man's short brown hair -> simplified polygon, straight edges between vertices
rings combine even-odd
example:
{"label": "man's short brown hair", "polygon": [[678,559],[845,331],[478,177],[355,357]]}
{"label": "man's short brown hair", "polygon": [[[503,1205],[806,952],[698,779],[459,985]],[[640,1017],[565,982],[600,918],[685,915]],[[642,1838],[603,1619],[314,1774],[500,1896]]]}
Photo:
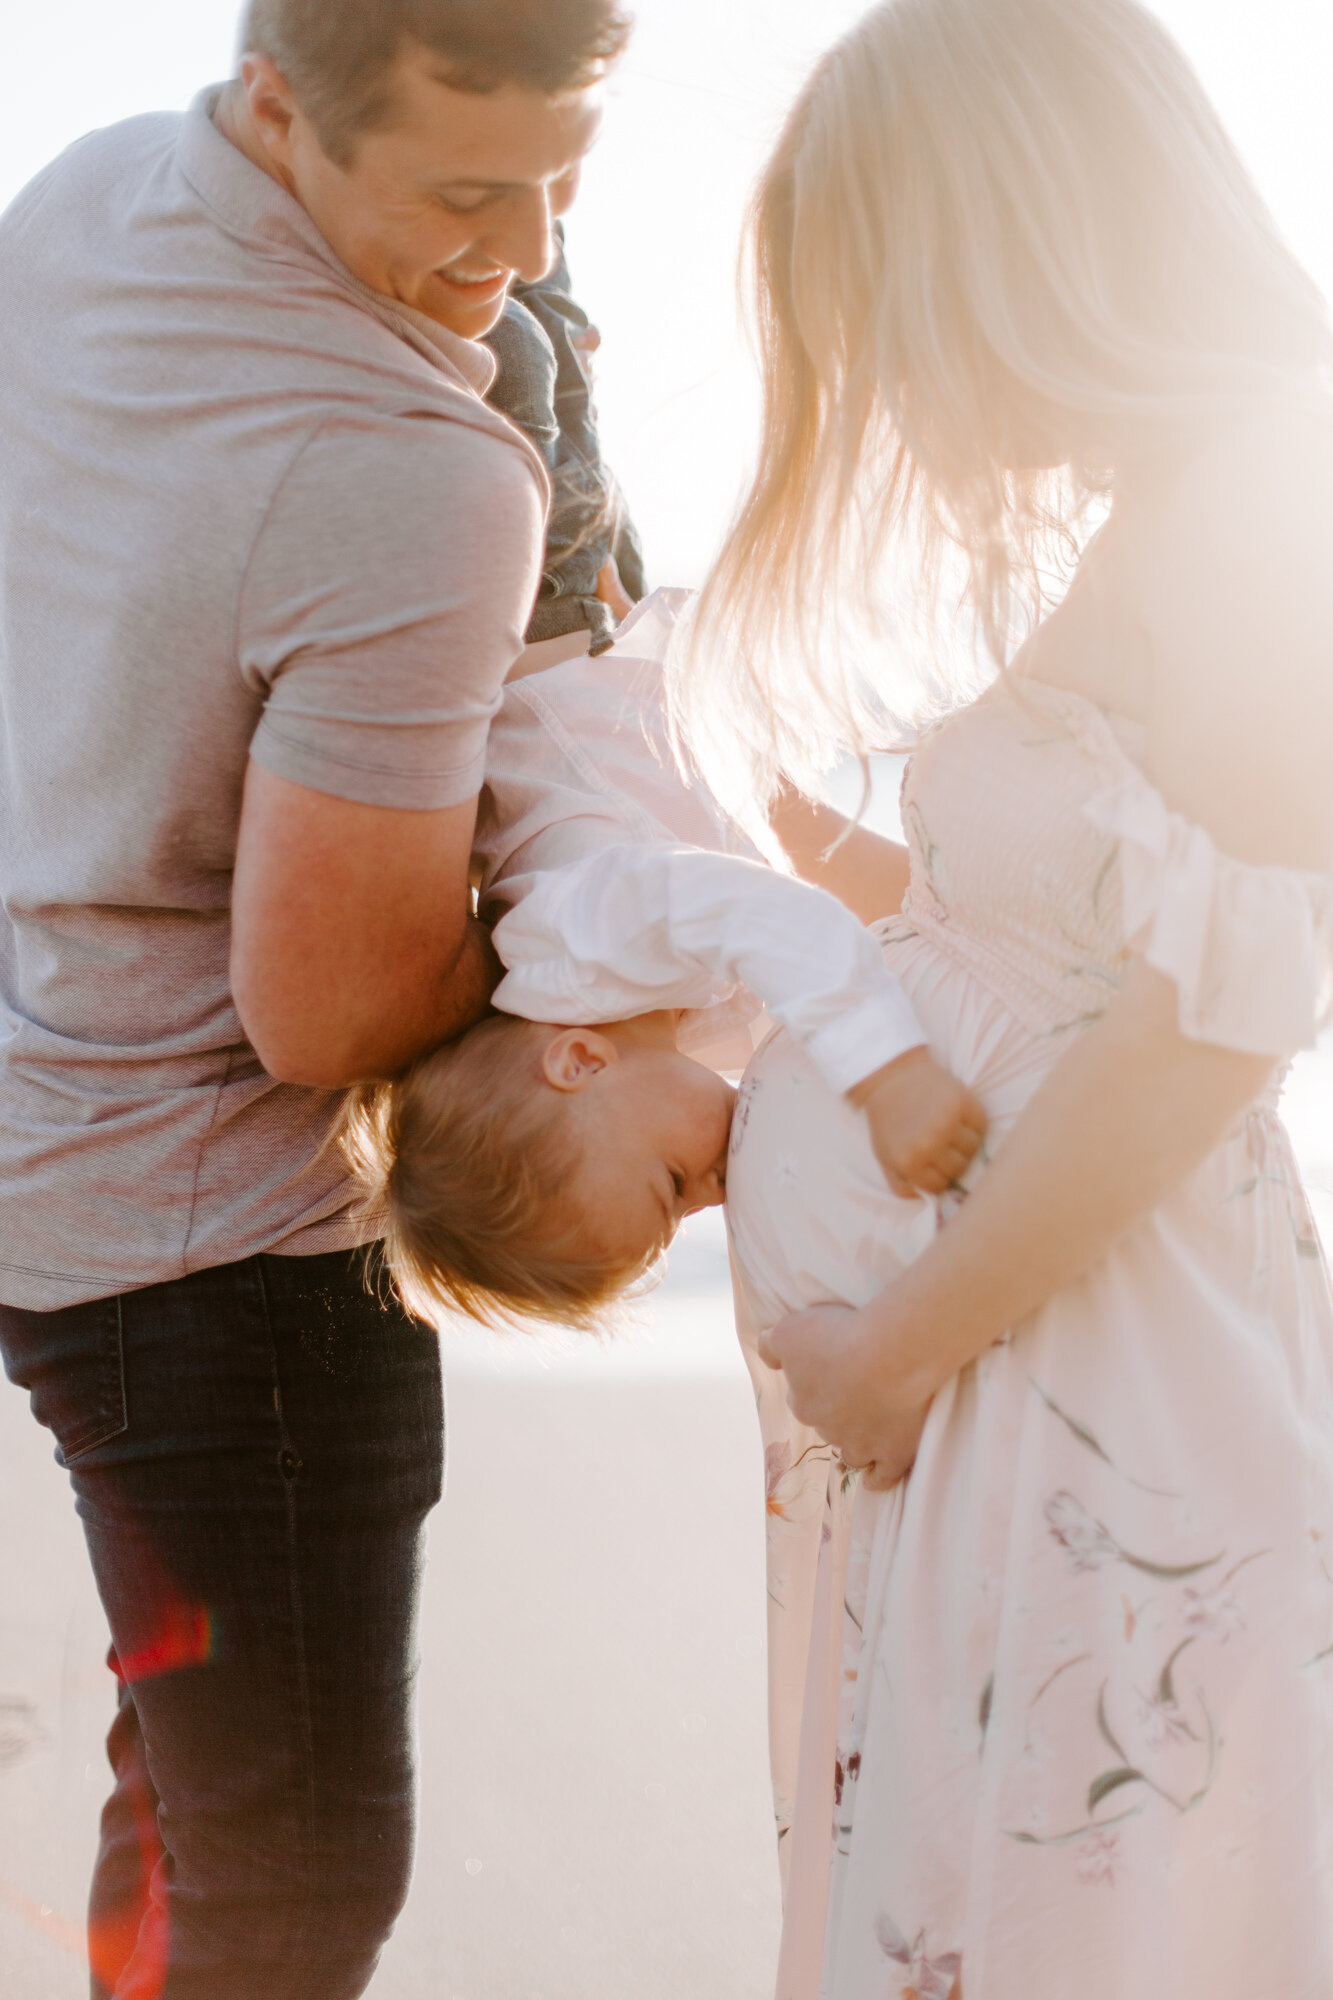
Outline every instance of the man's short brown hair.
{"label": "man's short brown hair", "polygon": [[242,41],[244,51],[267,56],[281,71],[329,157],[344,165],[352,156],[358,134],[382,122],[390,110],[388,76],[404,42],[413,41],[439,57],[442,79],[456,88],[485,93],[510,83],[552,96],[590,84],[621,53],[629,34],[629,19],[614,0],[251,0]]}

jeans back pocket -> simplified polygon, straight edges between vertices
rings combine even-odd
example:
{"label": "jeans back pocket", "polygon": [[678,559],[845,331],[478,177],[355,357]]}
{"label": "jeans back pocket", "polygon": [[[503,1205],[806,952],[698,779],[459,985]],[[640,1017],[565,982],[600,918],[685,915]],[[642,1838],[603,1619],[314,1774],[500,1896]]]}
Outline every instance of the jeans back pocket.
{"label": "jeans back pocket", "polygon": [[33,1415],[56,1439],[58,1462],[67,1468],[128,1429],[121,1300],[114,1295],[50,1313],[0,1306],[0,1351],[9,1379],[29,1392]]}

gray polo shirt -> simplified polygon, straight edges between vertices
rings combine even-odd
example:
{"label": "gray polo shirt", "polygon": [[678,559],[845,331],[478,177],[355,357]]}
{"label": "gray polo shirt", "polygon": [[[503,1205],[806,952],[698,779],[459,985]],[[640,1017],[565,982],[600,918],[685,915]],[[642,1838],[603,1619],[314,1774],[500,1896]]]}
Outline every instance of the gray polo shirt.
{"label": "gray polo shirt", "polygon": [[488,724],[522,637],[539,576],[546,488],[537,456],[484,402],[490,354],[364,288],[337,260],[302,209],[215,130],[207,92],[186,115],[141,118],[81,140],[30,185],[0,220],[0,1302],[49,1309],[273,1250],[301,1255],[357,1241],[347,1179],[327,1140],[337,1095],[273,1083],[247,1044],[228,987],[231,876],[246,759],[324,794],[407,810],[450,807],[479,792]]}

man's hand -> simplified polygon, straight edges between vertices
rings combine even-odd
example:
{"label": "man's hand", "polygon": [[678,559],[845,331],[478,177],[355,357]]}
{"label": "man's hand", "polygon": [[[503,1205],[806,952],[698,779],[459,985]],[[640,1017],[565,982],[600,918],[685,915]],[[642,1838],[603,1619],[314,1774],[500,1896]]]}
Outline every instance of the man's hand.
{"label": "man's hand", "polygon": [[882,1334],[882,1298],[878,1323],[864,1313],[841,1305],[828,1305],[789,1315],[759,1342],[761,1356],[768,1365],[785,1371],[789,1403],[795,1415],[837,1448],[848,1466],[864,1467],[866,1487],[884,1491],[905,1476],[914,1462],[929,1408],[905,1382],[899,1381]]}
{"label": "man's hand", "polygon": [[962,1178],[982,1145],[989,1121],[979,1100],[956,1078],[937,1064],[923,1045],[897,1058],[850,1093],[851,1101],[866,1112],[875,1152],[895,1195],[911,1199],[919,1193],[940,1195]]}

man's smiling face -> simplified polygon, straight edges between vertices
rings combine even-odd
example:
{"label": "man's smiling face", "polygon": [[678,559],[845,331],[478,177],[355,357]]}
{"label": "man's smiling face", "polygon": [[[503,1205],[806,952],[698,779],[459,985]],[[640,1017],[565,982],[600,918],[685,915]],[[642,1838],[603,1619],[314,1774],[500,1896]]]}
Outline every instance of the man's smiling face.
{"label": "man's smiling face", "polygon": [[541,278],[555,259],[552,225],[576,197],[581,166],[601,127],[601,91],[596,85],[553,97],[510,83],[484,94],[455,89],[441,78],[438,60],[418,44],[406,43],[389,78],[391,109],[384,121],[360,133],[347,163],[330,160],[278,72],[263,58],[248,57],[242,74],[253,125],[280,180],[301,203],[342,262],[370,288],[419,311],[456,334],[478,340],[499,322],[512,280]]}

